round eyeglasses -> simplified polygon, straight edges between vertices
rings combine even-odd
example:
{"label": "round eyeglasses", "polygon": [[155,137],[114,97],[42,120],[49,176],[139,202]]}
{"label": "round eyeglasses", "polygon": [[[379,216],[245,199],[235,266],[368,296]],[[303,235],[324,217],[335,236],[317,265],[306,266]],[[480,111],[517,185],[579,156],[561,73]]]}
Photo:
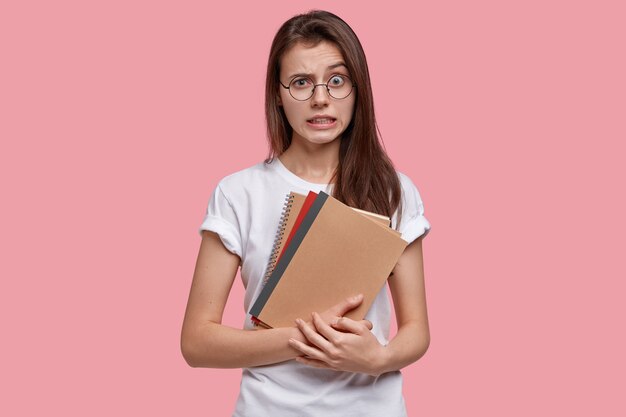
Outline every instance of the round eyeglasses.
{"label": "round eyeglasses", "polygon": [[321,84],[316,84],[309,78],[301,77],[297,77],[291,80],[288,86],[283,85],[283,83],[279,81],[282,87],[289,90],[290,95],[296,100],[301,101],[305,101],[309,99],[313,96],[316,87],[321,86],[325,86],[330,96],[336,99],[344,99],[350,95],[354,87],[356,87],[348,76],[339,74],[334,74],[329,79],[327,83]]}

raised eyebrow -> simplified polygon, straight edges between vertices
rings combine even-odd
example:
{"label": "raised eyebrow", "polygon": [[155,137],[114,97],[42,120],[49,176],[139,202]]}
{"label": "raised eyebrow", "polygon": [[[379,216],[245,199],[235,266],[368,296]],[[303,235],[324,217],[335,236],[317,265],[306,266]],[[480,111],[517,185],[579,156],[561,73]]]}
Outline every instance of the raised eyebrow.
{"label": "raised eyebrow", "polygon": [[[296,73],[289,76],[287,77],[290,79],[300,76],[310,77],[315,74],[309,73]],[[326,72],[342,66],[346,68],[347,70],[347,66],[343,63],[337,63],[327,67]]]}

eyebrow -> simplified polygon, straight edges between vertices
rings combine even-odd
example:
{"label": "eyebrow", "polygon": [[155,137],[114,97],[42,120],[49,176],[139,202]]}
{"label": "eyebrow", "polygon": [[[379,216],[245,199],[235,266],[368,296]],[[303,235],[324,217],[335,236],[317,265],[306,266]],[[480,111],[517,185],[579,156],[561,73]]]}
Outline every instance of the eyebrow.
{"label": "eyebrow", "polygon": [[[334,69],[342,66],[346,68],[348,67],[343,62],[339,62],[339,63],[334,64],[327,67],[326,71]],[[296,73],[289,75],[288,78],[291,79],[297,76],[311,76],[314,74],[310,73]]]}

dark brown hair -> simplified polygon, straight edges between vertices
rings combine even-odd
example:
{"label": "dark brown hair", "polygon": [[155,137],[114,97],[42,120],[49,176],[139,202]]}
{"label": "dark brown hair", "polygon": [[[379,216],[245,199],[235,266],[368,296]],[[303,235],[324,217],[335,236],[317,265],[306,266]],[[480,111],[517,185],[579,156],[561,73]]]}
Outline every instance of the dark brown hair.
{"label": "dark brown hair", "polygon": [[352,94],[356,94],[354,112],[350,123],[341,136],[338,167],[334,174],[333,196],[348,205],[362,209],[390,216],[399,208],[398,223],[401,217],[401,191],[400,182],[392,163],[381,144],[380,134],[375,118],[373,99],[369,73],[365,55],[359,39],[347,23],[337,16],[327,11],[312,10],[307,13],[294,16],[280,27],[273,40],[268,61],[266,84],[265,105],[268,138],[270,145],[269,155],[265,162],[268,163],[287,150],[291,143],[293,131],[282,108],[278,103],[279,80],[281,59],[288,50],[297,43],[302,43],[308,46],[315,46],[323,41],[329,41],[338,47],[344,58],[351,77],[356,86]]}

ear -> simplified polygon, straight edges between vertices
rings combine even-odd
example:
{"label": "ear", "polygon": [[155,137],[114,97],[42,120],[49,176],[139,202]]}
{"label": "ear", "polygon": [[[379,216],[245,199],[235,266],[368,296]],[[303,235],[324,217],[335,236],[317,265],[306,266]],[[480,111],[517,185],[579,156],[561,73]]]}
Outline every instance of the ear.
{"label": "ear", "polygon": [[278,95],[277,98],[277,102],[279,106],[282,106],[282,101],[280,95]]}

